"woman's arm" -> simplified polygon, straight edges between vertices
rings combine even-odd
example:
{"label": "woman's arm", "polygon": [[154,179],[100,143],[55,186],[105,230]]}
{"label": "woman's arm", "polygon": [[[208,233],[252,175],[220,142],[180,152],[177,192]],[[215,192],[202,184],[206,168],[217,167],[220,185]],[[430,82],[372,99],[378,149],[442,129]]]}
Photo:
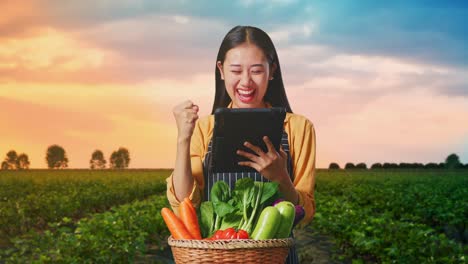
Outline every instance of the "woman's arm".
{"label": "woman's arm", "polygon": [[177,143],[177,147],[175,167],[173,173],[173,187],[175,191],[176,199],[180,201],[189,196],[193,189],[194,181],[192,174],[191,162],[190,157],[190,139],[184,138],[178,138]]}
{"label": "woman's arm", "polygon": [[175,190],[176,197],[182,200],[187,197],[193,187],[193,180],[190,159],[190,142],[195,126],[196,121],[198,118],[198,106],[192,103],[192,101],[188,100],[174,107],[173,112],[176,122],[178,131],[176,159],[173,175],[173,186]]}
{"label": "woman's arm", "polygon": [[294,121],[291,117],[290,128],[290,134],[292,137],[290,143],[291,154],[293,161],[294,185],[299,194],[299,204],[303,206],[306,214],[304,219],[301,221],[301,225],[309,223],[312,219],[315,213],[315,208],[316,208],[314,195],[315,183],[316,140],[315,131],[313,124],[309,120],[304,117],[296,116]]}

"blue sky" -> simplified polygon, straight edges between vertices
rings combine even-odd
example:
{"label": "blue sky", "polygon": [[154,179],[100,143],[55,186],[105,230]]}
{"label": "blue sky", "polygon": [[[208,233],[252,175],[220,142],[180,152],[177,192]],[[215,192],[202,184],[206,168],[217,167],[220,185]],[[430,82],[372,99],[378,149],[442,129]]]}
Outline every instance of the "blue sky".
{"label": "blue sky", "polygon": [[[314,123],[317,133],[317,159],[319,166],[324,167],[333,161],[343,164],[348,162],[442,162],[449,153],[458,153],[464,163],[468,162],[468,30],[464,22],[468,14],[468,3],[464,1],[300,1],[293,0],[193,1],[108,0],[55,1],[7,1],[3,7],[4,16],[0,18],[0,110],[0,117],[21,121],[21,109],[45,113],[53,120],[60,120],[61,125],[53,126],[58,135],[25,140],[19,130],[36,130],[38,135],[49,135],[50,131],[34,122],[29,125],[14,121],[8,128],[9,141],[0,141],[0,153],[19,147],[32,154],[33,166],[42,166],[43,152],[52,139],[69,147],[72,166],[85,167],[95,146],[108,152],[113,151],[117,140],[135,154],[134,167],[172,167],[175,150],[175,123],[170,109],[180,101],[191,99],[200,105],[202,115],[209,113],[214,95],[214,70],[217,51],[224,35],[235,25],[250,25],[260,27],[271,36],[278,52],[288,97],[294,112],[304,115]],[[95,136],[115,130],[114,137],[101,144]],[[136,140],[128,134],[137,133],[133,127],[144,127],[147,134]],[[63,117],[71,113],[76,113],[80,124],[96,124],[79,126]],[[164,141],[164,155],[152,148]]]}

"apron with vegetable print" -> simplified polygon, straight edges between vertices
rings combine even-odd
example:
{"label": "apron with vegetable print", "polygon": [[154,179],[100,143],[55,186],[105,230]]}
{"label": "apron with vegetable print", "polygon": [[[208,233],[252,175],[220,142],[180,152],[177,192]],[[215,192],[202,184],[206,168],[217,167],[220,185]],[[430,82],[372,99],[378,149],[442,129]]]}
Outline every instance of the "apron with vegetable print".
{"label": "apron with vegetable print", "polygon": [[[204,197],[206,200],[210,200],[210,191],[215,182],[222,180],[226,182],[230,186],[231,190],[235,186],[235,182],[239,179],[248,177],[256,181],[266,182],[270,180],[264,178],[260,173],[256,172],[221,173],[219,172],[216,173],[211,171],[211,160],[212,140],[211,140],[208,147],[208,150],[205,156],[203,164],[204,170],[204,180],[205,184],[204,193]],[[293,176],[292,165],[292,160],[290,154],[288,140],[288,135],[284,130],[281,141],[282,149],[287,153],[288,161],[288,169],[289,175]],[[294,264],[299,263],[298,257],[294,246],[289,251],[289,253],[285,263],[290,264]]]}

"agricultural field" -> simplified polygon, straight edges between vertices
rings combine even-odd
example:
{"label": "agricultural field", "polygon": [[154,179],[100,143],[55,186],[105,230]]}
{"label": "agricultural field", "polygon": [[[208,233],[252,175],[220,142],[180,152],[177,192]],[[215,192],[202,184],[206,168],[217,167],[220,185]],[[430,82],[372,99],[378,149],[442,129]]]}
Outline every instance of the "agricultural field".
{"label": "agricultural field", "polygon": [[[78,170],[32,171],[0,171],[0,233],[2,243],[0,247],[0,263],[29,263],[33,261],[40,263],[124,263],[141,262],[141,256],[148,255],[148,247],[167,252],[165,240],[169,234],[160,215],[161,208],[169,206],[165,195],[165,178],[170,174],[170,170],[104,170],[100,171]],[[313,222],[301,231],[324,235],[333,239],[341,253],[333,258],[337,262],[370,263],[467,263],[468,213],[468,171],[430,170],[318,170],[316,188],[317,212]],[[302,248],[300,256],[304,264],[315,258],[308,253],[308,248]],[[169,261],[155,258],[144,258],[148,262],[161,263]]]}
{"label": "agricultural field", "polygon": [[397,170],[334,170],[322,171],[318,174],[316,194],[317,204],[317,212],[312,227],[333,236],[345,252],[348,259],[356,259],[356,263],[372,262],[393,263],[467,263],[468,247],[468,170],[453,171],[440,169],[432,170]]}
{"label": "agricultural field", "polygon": [[162,193],[166,188],[164,179],[169,175],[170,171],[156,171],[104,170],[26,170],[22,171],[0,171],[0,245],[8,244],[8,239],[34,230],[46,230],[49,224],[65,219],[71,221],[96,213],[104,212],[114,206],[144,199],[152,195]]}

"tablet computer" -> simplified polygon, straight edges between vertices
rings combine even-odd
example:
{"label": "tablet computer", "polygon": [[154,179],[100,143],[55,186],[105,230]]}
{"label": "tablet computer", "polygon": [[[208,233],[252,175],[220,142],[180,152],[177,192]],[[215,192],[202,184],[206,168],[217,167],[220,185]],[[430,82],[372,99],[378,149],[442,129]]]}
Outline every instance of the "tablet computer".
{"label": "tablet computer", "polygon": [[238,165],[238,162],[248,160],[237,154],[238,149],[253,153],[253,152],[242,144],[246,141],[262,148],[264,152],[268,151],[266,144],[263,140],[263,136],[267,136],[273,144],[276,150],[279,151],[284,127],[284,121],[286,114],[285,108],[277,107],[271,108],[217,108],[214,114],[215,122],[213,137],[211,168],[213,172],[255,172],[254,168]]}

